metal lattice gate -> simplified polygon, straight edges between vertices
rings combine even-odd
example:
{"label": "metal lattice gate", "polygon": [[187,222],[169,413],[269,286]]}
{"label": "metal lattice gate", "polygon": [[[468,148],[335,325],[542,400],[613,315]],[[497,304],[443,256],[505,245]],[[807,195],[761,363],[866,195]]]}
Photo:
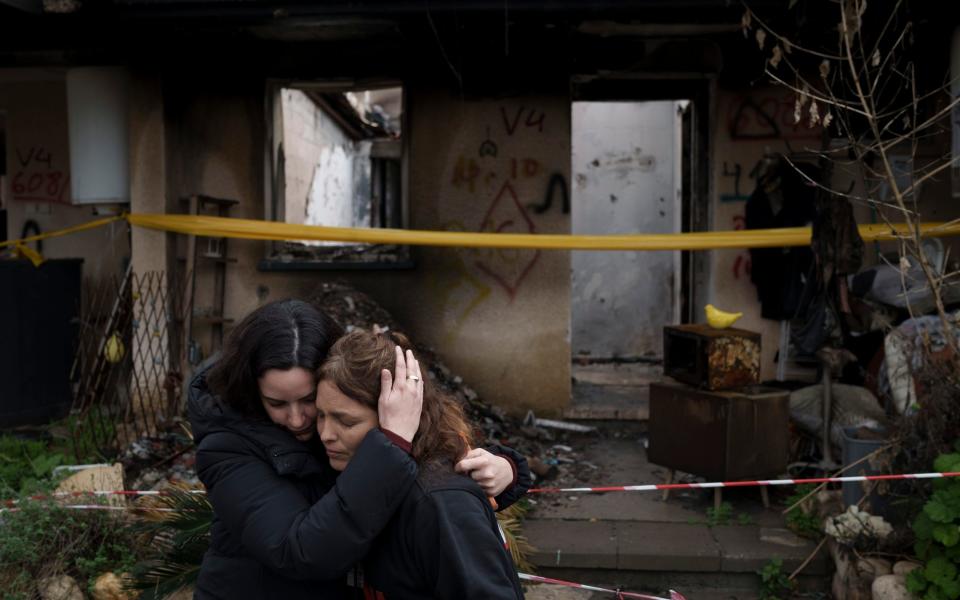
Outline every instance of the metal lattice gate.
{"label": "metal lattice gate", "polygon": [[77,459],[94,455],[109,456],[136,439],[156,435],[160,427],[178,413],[182,378],[179,372],[179,359],[171,349],[179,331],[179,294],[173,293],[163,272],[134,273],[129,267],[122,277],[85,282],[82,296],[80,336],[72,373],[74,384],[74,402],[68,422]]}

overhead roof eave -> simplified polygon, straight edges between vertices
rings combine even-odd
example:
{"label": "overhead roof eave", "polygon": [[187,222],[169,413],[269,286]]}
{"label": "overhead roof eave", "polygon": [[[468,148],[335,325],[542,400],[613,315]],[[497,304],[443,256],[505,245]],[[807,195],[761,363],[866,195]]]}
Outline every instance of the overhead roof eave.
{"label": "overhead roof eave", "polygon": [[0,4],[6,5],[25,12],[33,14],[39,14],[43,12],[43,5],[42,0],[0,0]]}

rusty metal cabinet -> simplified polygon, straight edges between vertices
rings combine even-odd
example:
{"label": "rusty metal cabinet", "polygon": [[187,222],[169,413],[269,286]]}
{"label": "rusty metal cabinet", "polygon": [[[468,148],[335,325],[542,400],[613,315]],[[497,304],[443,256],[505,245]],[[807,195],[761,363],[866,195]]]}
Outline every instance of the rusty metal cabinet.
{"label": "rusty metal cabinet", "polygon": [[650,462],[669,468],[705,477],[709,480],[732,480],[773,477],[786,472],[788,452],[789,393],[773,388],[754,387],[738,391],[706,391],[679,384],[651,383],[648,457]]}
{"label": "rusty metal cabinet", "polygon": [[761,337],[759,333],[734,328],[716,329],[703,324],[672,325],[664,327],[664,374],[690,385],[709,390],[724,390],[759,384],[760,378]]}

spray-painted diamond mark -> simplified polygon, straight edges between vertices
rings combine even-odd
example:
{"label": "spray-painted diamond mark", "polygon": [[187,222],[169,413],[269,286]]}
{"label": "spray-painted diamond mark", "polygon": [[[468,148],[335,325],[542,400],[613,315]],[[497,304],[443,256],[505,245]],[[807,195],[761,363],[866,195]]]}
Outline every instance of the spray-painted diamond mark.
{"label": "spray-painted diamond mark", "polygon": [[[479,251],[474,264],[482,272],[491,278],[504,289],[512,302],[520,287],[540,257],[540,250],[496,249],[483,249]],[[520,202],[509,181],[503,184],[487,211],[481,224],[480,230],[485,232],[506,233],[535,233],[536,229],[526,210]]]}

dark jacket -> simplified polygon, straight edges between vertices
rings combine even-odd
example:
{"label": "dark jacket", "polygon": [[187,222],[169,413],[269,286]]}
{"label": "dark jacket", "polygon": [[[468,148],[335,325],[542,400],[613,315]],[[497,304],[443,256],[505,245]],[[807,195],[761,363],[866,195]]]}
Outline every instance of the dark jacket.
{"label": "dark jacket", "polygon": [[372,551],[364,561],[363,570],[367,585],[388,600],[470,599],[483,600],[514,600],[523,598],[517,572],[488,499],[473,480],[440,467],[421,468],[421,474],[387,528],[377,540]]}
{"label": "dark jacket", "polygon": [[286,599],[309,598],[317,600],[346,598],[346,573],[367,554],[375,537],[382,531],[415,480],[417,468],[412,458],[376,429],[369,433],[352,459],[349,468],[338,476],[329,466],[319,445],[301,443],[286,431],[268,422],[258,422],[238,415],[208,392],[202,372],[191,384],[188,410],[197,447],[197,470],[215,510],[210,547],[205,556],[195,590],[195,599]]}

